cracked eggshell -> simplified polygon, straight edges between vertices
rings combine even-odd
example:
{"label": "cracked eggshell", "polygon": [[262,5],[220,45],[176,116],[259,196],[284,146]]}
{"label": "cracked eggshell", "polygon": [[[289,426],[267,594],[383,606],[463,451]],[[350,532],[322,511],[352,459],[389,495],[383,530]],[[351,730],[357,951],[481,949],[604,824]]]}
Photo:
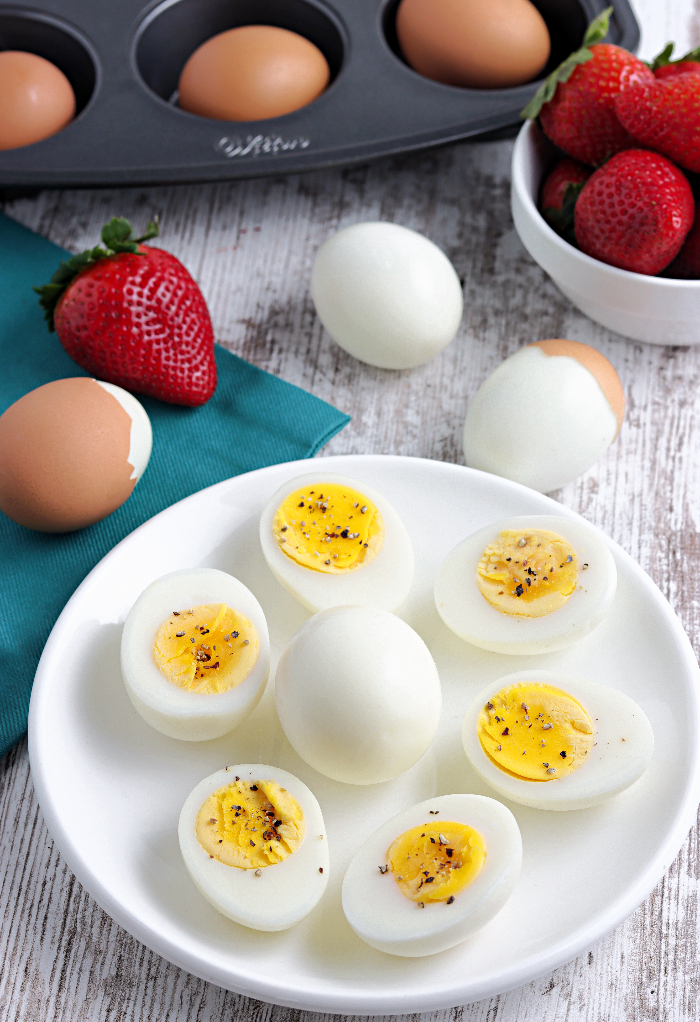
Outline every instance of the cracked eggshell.
{"label": "cracked eggshell", "polygon": [[562,487],[590,468],[617,436],[623,419],[625,402],[623,388],[616,370],[600,352],[585,343],[553,338],[528,345],[504,361],[482,384],[469,408],[464,426],[463,445],[467,465],[503,476],[545,493]]}
{"label": "cracked eggshell", "polygon": [[[566,811],[592,807],[618,795],[637,781],[647,768],[653,755],[654,737],[650,722],[641,707],[627,695],[613,688],[584,679],[545,671],[524,671],[500,678],[481,691],[469,708],[463,722],[462,739],[465,752],[470,763],[479,776],[502,797],[535,809]],[[527,781],[505,772],[493,763],[482,748],[477,729],[478,717],[485,704],[501,689],[527,682],[540,682],[560,689],[574,697],[581,704],[593,721],[595,745],[585,760],[574,772],[561,778],[548,781]]]}

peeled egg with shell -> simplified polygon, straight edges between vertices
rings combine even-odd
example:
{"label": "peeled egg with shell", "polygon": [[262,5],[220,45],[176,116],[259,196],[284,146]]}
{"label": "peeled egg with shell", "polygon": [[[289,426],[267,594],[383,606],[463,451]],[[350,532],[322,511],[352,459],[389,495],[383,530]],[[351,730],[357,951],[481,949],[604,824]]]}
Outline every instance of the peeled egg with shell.
{"label": "peeled egg with shell", "polygon": [[127,500],[148,464],[152,443],[151,423],[145,410],[135,397],[116,385],[84,377],[55,380],[37,388],[20,398],[0,416],[0,510],[15,522],[32,529],[45,532],[68,532],[94,524],[113,512]]}
{"label": "peeled egg with shell", "polygon": [[316,611],[344,604],[354,604],[392,611],[398,608],[409,593],[414,573],[414,555],[410,537],[397,512],[383,496],[367,484],[343,475],[319,471],[292,479],[274,493],[262,513],[260,523],[260,540],[264,556],[272,572],[284,587],[309,610]]}
{"label": "peeled egg with shell", "polygon": [[269,635],[264,614],[255,596],[237,578],[214,568],[195,568],[172,572],[152,582],[137,599],[126,618],[121,641],[121,670],[126,689],[134,708],[147,723],[165,735],[187,741],[207,741],[230,732],[253,712],[264,692],[270,665]]}
{"label": "peeled egg with shell", "polygon": [[366,943],[380,951],[399,956],[416,957],[434,954],[459,944],[491,921],[505,905],[519,879],[522,857],[522,841],[517,822],[508,808],[492,798],[471,794],[449,794],[429,799],[401,812],[381,826],[359,849],[346,872],[342,889],[342,908],[352,929]]}
{"label": "peeled egg with shell", "polygon": [[465,539],[445,557],[437,573],[434,588],[436,607],[445,624],[463,640],[492,652],[519,655],[539,654],[561,649],[585,637],[605,618],[616,593],[617,575],[614,559],[604,539],[593,526],[582,520],[573,520],[554,515],[530,515],[507,519],[482,528]]}
{"label": "peeled egg with shell", "polygon": [[501,796],[535,809],[568,810],[592,807],[619,794],[640,779],[652,759],[654,741],[652,728],[643,710],[625,693],[590,680],[546,671],[525,671],[502,677],[480,692],[465,715],[463,726],[463,744],[469,762],[482,779]]}
{"label": "peeled egg with shell", "polygon": [[467,465],[505,477],[545,493],[565,485],[590,468],[616,438],[623,419],[625,403],[624,390],[616,370],[600,352],[585,343],[552,338],[528,345],[507,359],[484,381],[469,407],[464,427],[463,446]]}
{"label": "peeled egg with shell", "polygon": [[448,85],[479,89],[495,89],[517,86],[530,81],[543,71],[550,55],[550,37],[545,21],[537,8],[528,0],[401,0],[396,13],[396,30],[402,54],[413,69],[426,77]]}
{"label": "peeled egg with shell", "polygon": [[326,241],[318,251],[312,270],[311,295],[321,322],[336,343],[352,356],[371,365],[386,369],[409,369],[423,364],[439,354],[454,338],[461,322],[463,311],[462,287],[454,267],[440,248],[424,236],[403,226],[387,222],[356,223],[339,231]]}
{"label": "peeled egg with shell", "polygon": [[314,909],[324,894],[329,874],[329,852],[323,816],[317,800],[307,786],[293,775],[277,767],[259,764],[242,764],[219,770],[197,784],[184,803],[180,816],[178,830],[180,847],[187,870],[200,892],[219,912],[243,926],[264,931],[281,931],[298,923]]}
{"label": "peeled egg with shell", "polygon": [[441,706],[440,678],[431,654],[422,639],[406,622],[387,612],[368,607],[348,606],[329,609],[312,617],[296,632],[281,655],[275,678],[277,714],[288,741],[301,758],[319,772],[335,780],[353,784],[374,784],[393,778],[413,766],[427,750],[438,728]]}

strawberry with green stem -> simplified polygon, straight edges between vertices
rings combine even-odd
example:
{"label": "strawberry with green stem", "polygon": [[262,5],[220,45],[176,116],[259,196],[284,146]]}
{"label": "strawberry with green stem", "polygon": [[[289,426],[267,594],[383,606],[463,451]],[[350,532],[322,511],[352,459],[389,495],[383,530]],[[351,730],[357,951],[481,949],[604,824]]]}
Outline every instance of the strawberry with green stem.
{"label": "strawberry with green stem", "polygon": [[50,332],[54,329],[67,354],[92,375],[126,389],[175,404],[197,406],[207,402],[214,392],[217,380],[213,330],[206,303],[197,284],[179,260],[166,251],[143,244],[158,234],[158,225],[150,222],[144,235],[134,239],[129,221],[114,217],[102,230],[102,244],[62,262],[49,284],[37,288]]}

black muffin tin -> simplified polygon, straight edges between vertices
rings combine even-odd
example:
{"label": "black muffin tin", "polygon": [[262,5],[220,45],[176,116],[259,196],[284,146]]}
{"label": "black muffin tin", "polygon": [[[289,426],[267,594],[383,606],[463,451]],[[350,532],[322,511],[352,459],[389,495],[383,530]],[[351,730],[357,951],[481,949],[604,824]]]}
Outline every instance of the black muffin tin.
{"label": "black muffin tin", "polygon": [[[515,124],[538,83],[498,90],[471,90],[442,85],[416,74],[402,59],[394,28],[397,0],[167,0],[144,6],[143,0],[43,0],[41,10],[33,3],[0,4],[0,49],[28,50],[49,59],[64,72],[73,85],[79,109],[75,121],[57,135],[22,149],[0,152],[0,187],[127,185],[145,183],[211,181],[297,171],[367,159],[490,132]],[[256,122],[226,122],[201,118],[178,109],[176,89],[180,73],[190,54],[206,39],[229,28],[252,23],[270,24],[293,30],[310,39],[324,52],[331,70],[331,83],[324,94],[307,107],[282,117]],[[545,74],[581,43],[587,23],[607,5],[608,0],[534,0],[549,26],[553,52]],[[608,39],[633,51],[639,42],[639,29],[627,0],[617,0]]]}

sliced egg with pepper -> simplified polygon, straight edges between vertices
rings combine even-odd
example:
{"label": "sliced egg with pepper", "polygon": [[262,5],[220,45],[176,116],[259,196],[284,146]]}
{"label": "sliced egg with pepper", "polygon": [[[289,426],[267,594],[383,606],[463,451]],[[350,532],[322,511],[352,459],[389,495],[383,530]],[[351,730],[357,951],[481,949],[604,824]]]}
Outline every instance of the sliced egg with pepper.
{"label": "sliced egg with pepper", "polygon": [[594,527],[583,521],[549,515],[516,517],[493,524],[471,535],[448,554],[439,568],[434,589],[436,606],[445,624],[460,637],[474,645],[494,652],[519,655],[545,653],[563,648],[587,635],[601,622],[611,605],[616,591],[617,575],[614,559],[604,540]]}
{"label": "sliced egg with pepper", "polygon": [[342,891],[342,908],[351,927],[360,938],[374,948],[397,956],[416,957],[437,953],[458,944],[486,925],[503,908],[518,880],[522,858],[522,843],[519,828],[510,810],[492,798],[470,794],[450,794],[424,801],[402,812],[381,826],[359,849],[345,874]]}
{"label": "sliced egg with pepper", "polygon": [[463,744],[468,759],[479,776],[500,795],[535,809],[569,810],[591,807],[619,794],[640,778],[652,759],[654,741],[651,726],[643,710],[625,693],[585,679],[544,671],[525,671],[506,676],[488,686],[476,698],[463,719]]}
{"label": "sliced egg with pepper", "polygon": [[122,675],[131,703],[144,720],[161,733],[183,740],[200,741],[216,738],[234,729],[254,710],[263,693],[269,672],[270,658],[268,630],[264,614],[255,596],[237,578],[215,569],[203,568],[175,571],[151,583],[138,598],[126,618],[121,643]]}
{"label": "sliced egg with pepper", "polygon": [[222,769],[201,781],[188,796],[181,811],[178,832],[180,847],[187,870],[200,892],[219,912],[240,924],[257,930],[276,931],[287,929],[306,917],[317,905],[325,891],[329,872],[328,844],[322,813],[315,797],[305,784],[293,775],[277,767],[258,764],[243,764]]}
{"label": "sliced egg with pepper", "polygon": [[389,611],[395,611],[408,595],[414,574],[414,555],[410,537],[398,514],[387,500],[367,484],[342,475],[318,472],[293,479],[277,490],[264,509],[260,523],[260,539],[263,553],[272,572],[286,589],[309,610],[318,611],[341,605],[369,606]]}

